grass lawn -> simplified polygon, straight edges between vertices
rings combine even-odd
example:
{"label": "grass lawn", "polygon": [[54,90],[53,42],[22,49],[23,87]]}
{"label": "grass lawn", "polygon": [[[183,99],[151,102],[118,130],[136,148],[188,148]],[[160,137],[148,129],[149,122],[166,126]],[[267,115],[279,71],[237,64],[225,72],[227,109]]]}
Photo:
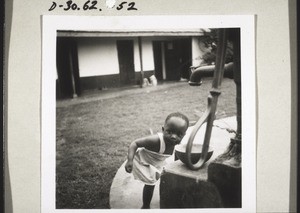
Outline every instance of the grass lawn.
{"label": "grass lawn", "polygon": [[[97,208],[102,209],[109,208],[109,193],[111,184],[117,170],[126,159],[127,151],[129,144],[135,139],[149,134],[149,128],[152,128],[154,132],[160,131],[166,117],[170,112],[179,111],[187,115],[190,121],[197,121],[206,108],[208,94],[211,87],[211,79],[205,79],[200,87],[190,87],[187,82],[175,83],[166,87],[159,86],[154,90],[150,90],[146,88],[137,88],[133,90],[140,90],[138,93],[128,94],[118,97],[102,99],[96,99],[88,102],[86,101],[81,103],[61,105],[57,107],[56,118],[56,208],[81,209],[90,209]],[[233,80],[224,79],[221,87],[222,93],[219,98],[217,110],[217,119],[225,117],[236,115],[235,92],[235,85]]]}

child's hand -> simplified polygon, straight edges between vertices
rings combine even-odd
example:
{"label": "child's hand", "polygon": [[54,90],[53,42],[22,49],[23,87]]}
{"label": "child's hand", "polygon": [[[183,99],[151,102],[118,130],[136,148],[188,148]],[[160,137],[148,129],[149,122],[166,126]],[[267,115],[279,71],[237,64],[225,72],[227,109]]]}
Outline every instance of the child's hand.
{"label": "child's hand", "polygon": [[133,162],[131,161],[127,161],[126,166],[125,164],[125,168],[126,172],[131,173],[132,171],[133,166]]}

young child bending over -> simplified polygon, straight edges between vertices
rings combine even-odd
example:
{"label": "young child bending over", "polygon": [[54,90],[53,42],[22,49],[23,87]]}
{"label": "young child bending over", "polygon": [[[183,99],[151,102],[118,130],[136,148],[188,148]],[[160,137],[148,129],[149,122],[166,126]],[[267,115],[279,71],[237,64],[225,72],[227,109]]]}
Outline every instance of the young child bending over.
{"label": "young child bending over", "polygon": [[145,184],[143,190],[143,209],[150,208],[150,204],[152,199],[154,188],[156,183],[160,177],[163,167],[165,164],[165,159],[171,156],[174,150],[175,145],[179,144],[184,136],[189,125],[189,121],[187,117],[179,112],[175,112],[168,115],[162,128],[162,133],[158,133],[154,135],[147,136],[136,140],[131,143],[128,150],[128,155],[126,164],[125,169],[128,173],[132,173],[135,179],[137,179],[141,181]]}

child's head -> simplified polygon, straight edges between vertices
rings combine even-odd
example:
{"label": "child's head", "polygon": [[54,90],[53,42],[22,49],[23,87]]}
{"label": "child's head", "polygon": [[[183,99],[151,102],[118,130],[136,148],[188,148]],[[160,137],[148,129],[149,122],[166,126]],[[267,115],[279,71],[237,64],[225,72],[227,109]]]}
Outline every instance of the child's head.
{"label": "child's head", "polygon": [[168,115],[165,121],[164,127],[162,128],[165,142],[175,145],[179,144],[184,136],[189,125],[189,121],[187,117],[181,113],[177,112],[176,112]]}

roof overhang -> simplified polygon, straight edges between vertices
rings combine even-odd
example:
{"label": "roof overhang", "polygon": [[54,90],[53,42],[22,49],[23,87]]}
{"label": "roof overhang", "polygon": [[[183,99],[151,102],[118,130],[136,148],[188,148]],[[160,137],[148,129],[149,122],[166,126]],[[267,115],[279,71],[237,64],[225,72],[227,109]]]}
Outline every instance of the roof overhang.
{"label": "roof overhang", "polygon": [[210,29],[196,29],[191,30],[185,29],[181,29],[179,30],[142,30],[144,31],[136,30],[131,30],[127,31],[123,30],[108,31],[102,30],[104,31],[57,31],[57,36],[60,37],[142,37],[163,36],[203,36],[210,32]]}

